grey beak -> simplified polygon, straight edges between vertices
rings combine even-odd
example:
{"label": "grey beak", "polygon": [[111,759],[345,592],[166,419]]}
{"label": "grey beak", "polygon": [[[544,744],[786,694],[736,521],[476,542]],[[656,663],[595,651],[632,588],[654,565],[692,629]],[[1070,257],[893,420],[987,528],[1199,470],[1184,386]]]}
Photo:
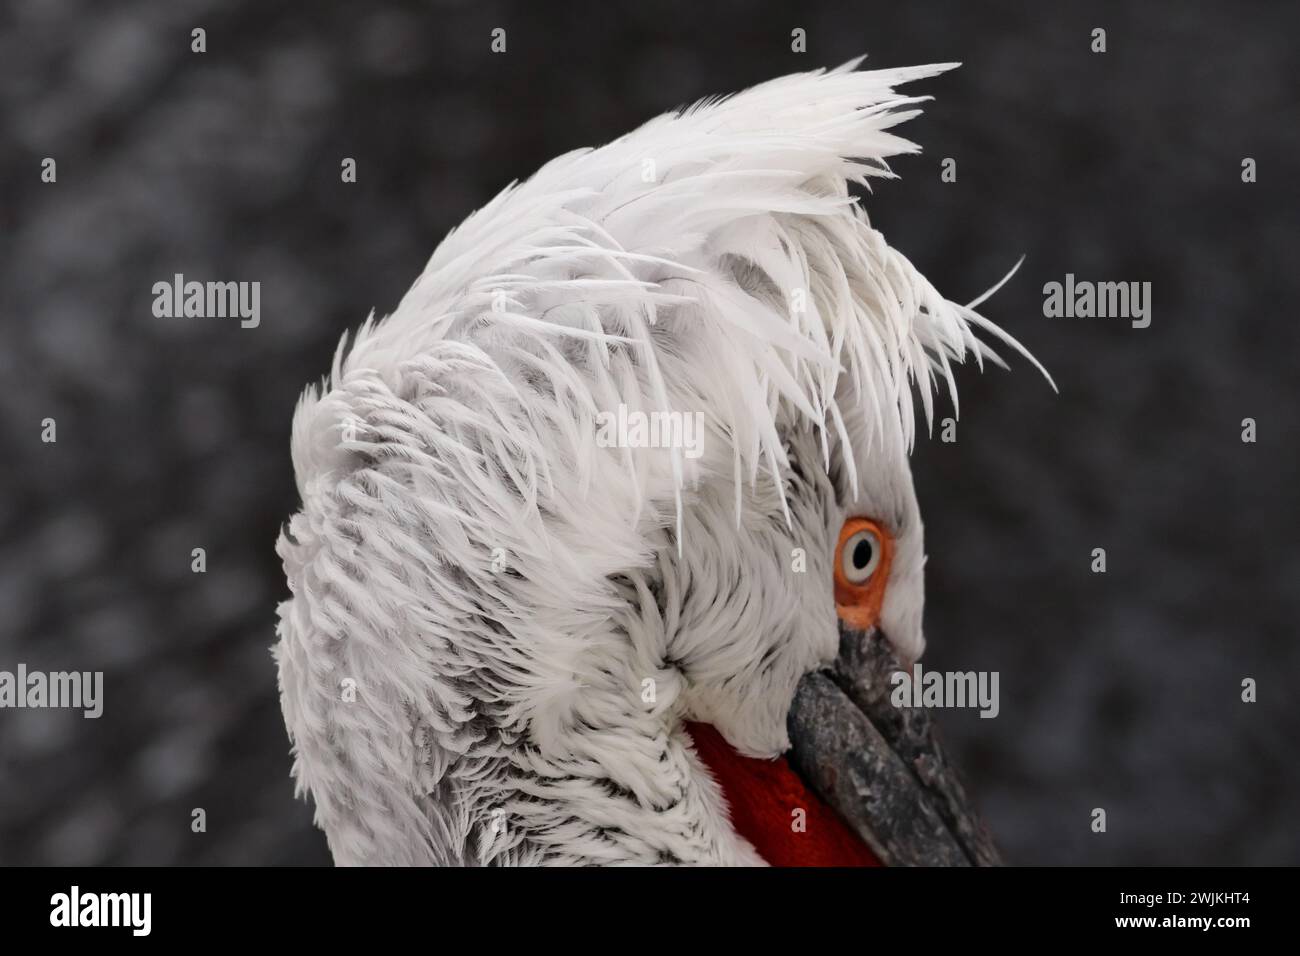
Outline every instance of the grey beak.
{"label": "grey beak", "polygon": [[788,758],[796,772],[857,833],[887,866],[1000,866],[1000,857],[937,737],[935,724],[925,708],[896,708],[891,702],[890,674],[905,669],[878,631],[864,632],[840,628],[840,654],[829,669],[806,674],[798,686],[788,720],[792,749]]}

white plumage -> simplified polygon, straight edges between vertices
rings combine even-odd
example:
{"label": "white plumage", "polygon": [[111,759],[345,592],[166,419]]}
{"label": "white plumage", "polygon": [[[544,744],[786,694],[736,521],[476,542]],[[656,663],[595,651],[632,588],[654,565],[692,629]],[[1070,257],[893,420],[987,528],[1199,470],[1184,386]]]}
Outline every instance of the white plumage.
{"label": "white plumage", "polygon": [[[721,797],[680,728],[684,718],[711,722],[742,753],[772,757],[788,748],[785,717],[797,679],[834,656],[835,613],[830,585],[835,536],[847,514],[873,514],[890,523],[898,545],[881,622],[904,656],[921,654],[922,529],[907,462],[914,431],[913,387],[930,422],[938,379],[955,395],[951,363],[997,358],[975,331],[1019,345],[969,308],[946,301],[869,223],[847,186],[890,175],[885,158],[917,149],[891,132],[923,98],[898,95],[895,85],[940,73],[947,65],[858,73],[855,62],[835,71],[794,75],[656,119],[600,149],[570,152],[503,192],[447,237],[391,317],[365,323],[321,390],[308,389],[295,413],[291,451],[303,506],[278,542],[293,598],[281,605],[277,659],[299,790],[311,793],[337,863],[749,863],[757,856],[730,828]],[[704,413],[703,454],[692,460],[676,449],[599,447],[596,415],[617,408]]]}

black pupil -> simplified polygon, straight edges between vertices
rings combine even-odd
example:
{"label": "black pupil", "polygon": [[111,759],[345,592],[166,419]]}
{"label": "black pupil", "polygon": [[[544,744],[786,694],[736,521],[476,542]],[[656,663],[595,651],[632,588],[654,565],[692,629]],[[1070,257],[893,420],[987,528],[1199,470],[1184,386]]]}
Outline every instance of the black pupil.
{"label": "black pupil", "polygon": [[869,539],[864,538],[858,542],[853,551],[852,558],[854,567],[859,570],[866,568],[870,563],[873,552],[872,546]]}

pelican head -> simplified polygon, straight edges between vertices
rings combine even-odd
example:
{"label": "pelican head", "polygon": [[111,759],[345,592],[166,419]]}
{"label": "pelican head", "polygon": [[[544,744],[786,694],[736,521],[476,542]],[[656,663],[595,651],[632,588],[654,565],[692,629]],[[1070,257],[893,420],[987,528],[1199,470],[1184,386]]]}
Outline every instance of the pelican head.
{"label": "pelican head", "polygon": [[414,864],[761,863],[765,858],[735,825],[725,790],[702,758],[690,727],[708,725],[741,758],[808,760],[792,710],[805,677],[835,665],[844,635],[877,642],[903,665],[923,654],[924,531],[908,463],[918,417],[932,423],[936,392],[955,394],[954,365],[998,360],[991,341],[1028,353],[971,307],[948,301],[872,226],[849,185],[892,176],[885,160],[917,148],[891,131],[924,99],[894,91],[951,65],[864,72],[853,62],[837,70],[794,75],[655,119],[603,147],[565,153],[473,214],[442,242],[395,312],[341,343],[328,379],[304,394],[293,419],[292,457],[302,504],[277,543],[293,596],[280,606],[276,662],[298,789],[311,795],[336,862]]}

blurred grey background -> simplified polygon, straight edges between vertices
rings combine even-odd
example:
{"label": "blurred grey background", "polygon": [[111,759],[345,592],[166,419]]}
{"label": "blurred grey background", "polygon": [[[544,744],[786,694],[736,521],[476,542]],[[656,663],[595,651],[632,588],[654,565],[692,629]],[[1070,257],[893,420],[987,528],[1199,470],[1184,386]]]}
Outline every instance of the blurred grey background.
{"label": "blurred grey background", "polygon": [[[1009,860],[1022,863],[1300,863],[1297,533],[1297,94],[1300,88],[1295,4],[1173,3],[1058,5],[895,2],[549,4],[172,2],[151,4],[16,0],[0,9],[0,382],[0,668],[105,670],[105,715],[95,722],[70,711],[0,711],[0,863],[325,863],[329,856],[306,803],[294,800],[271,657],[275,603],[287,596],[272,543],[297,503],[288,454],[289,417],[301,388],[323,374],[342,331],[393,308],[445,232],[503,187],[561,151],[605,141],[671,106],[869,52],[868,67],[961,59],[964,68],[918,87],[938,99],[903,131],[925,147],[867,200],[875,224],[954,300],[974,298],[1025,254],[1025,267],[983,310],[1028,345],[1058,378],[1059,398],[1026,365],[964,377],[958,442],[921,441],[914,464],[929,533],[928,665],[1001,672],[1001,715],[944,714],[946,733]],[[1153,325],[1137,331],[1120,319],[1044,319],[1041,286],[1069,272],[1086,279],[1153,282]],[[174,275],[262,282],[262,324],[153,318],[151,286]],[[341,158],[357,158],[359,183],[340,183]],[[1107,548],[1109,573],[1089,573],[1092,548]],[[507,28],[508,53],[491,55],[488,33]],[[207,574],[190,573],[191,548],[207,548]],[[1239,700],[1244,676],[1259,680],[1259,703]],[[1091,808],[1107,809],[1108,833],[1090,832]],[[1240,442],[1245,416],[1258,419],[1259,443]],[[57,159],[57,184],[39,182],[44,156]],[[940,182],[941,158],[957,159],[958,182]],[[57,419],[58,444],[39,441],[44,417]],[[207,29],[207,53],[190,52],[191,28]],[[1090,52],[1092,28],[1107,29],[1108,53]],[[1258,160],[1259,182],[1242,184],[1244,156]],[[808,53],[789,51],[794,27],[807,30]],[[190,832],[194,807],[206,809],[208,832]]]}

